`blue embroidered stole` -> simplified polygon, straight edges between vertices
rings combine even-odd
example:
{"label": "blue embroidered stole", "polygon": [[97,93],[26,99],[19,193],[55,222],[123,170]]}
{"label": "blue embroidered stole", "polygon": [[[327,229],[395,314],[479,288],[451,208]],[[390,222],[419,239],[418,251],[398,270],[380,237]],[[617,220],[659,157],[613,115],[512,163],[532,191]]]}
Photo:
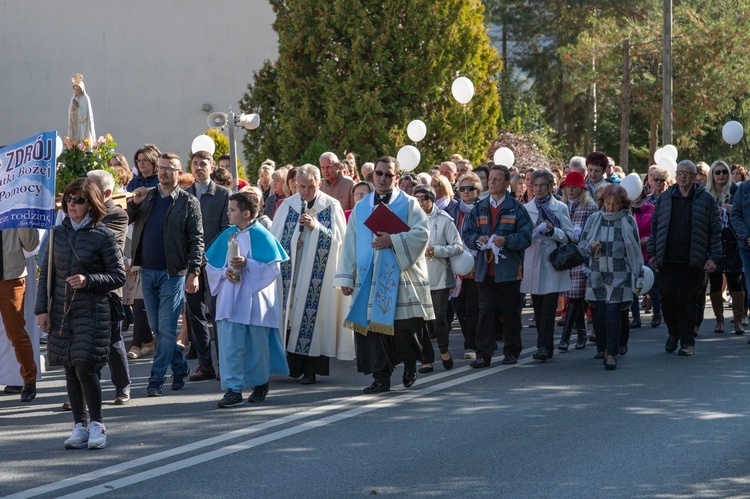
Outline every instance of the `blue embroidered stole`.
{"label": "blue embroidered stole", "polygon": [[[294,353],[308,356],[313,338],[324,278],[331,248],[332,205],[313,215],[321,226],[315,248],[307,254],[313,256],[312,261],[300,261],[300,267],[312,264],[312,270],[305,297],[304,308],[296,343],[294,349]],[[300,215],[290,206],[281,240],[282,247],[291,255],[291,243],[294,233],[298,228],[297,222]],[[292,262],[290,260],[283,263],[281,268],[284,300],[282,310],[286,311],[287,301],[292,298],[289,296],[292,280]],[[297,287],[301,288],[306,285],[297,281]],[[297,269],[297,275],[301,273],[301,269]]]}
{"label": "blue embroidered stole", "polygon": [[[288,261],[289,257],[287,253],[269,231],[255,221],[254,220],[246,230],[250,238],[251,254],[250,258],[266,263],[273,261]],[[213,267],[219,269],[223,268],[227,262],[227,256],[229,235],[240,231],[236,226],[232,225],[219,234],[206,252],[206,260]]]}
{"label": "blue embroidered stole", "polygon": [[[369,331],[391,335],[394,335],[394,323],[397,304],[398,290],[401,272],[393,248],[380,249],[377,270],[374,266],[374,250],[371,245],[373,233],[363,224],[374,211],[369,196],[355,206],[357,253],[357,273],[364,276],[345,322],[345,326],[364,335]],[[401,193],[388,207],[406,223],[408,212],[408,198]],[[375,286],[369,321],[368,314],[374,278]]]}

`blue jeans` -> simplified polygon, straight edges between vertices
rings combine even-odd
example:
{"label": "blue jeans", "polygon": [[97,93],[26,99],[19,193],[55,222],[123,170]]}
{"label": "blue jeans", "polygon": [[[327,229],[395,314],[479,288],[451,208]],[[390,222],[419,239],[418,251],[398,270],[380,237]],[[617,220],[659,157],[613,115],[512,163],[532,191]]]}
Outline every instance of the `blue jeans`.
{"label": "blue jeans", "polygon": [[141,268],[141,284],[148,321],[154,336],[158,343],[155,353],[149,382],[163,384],[168,366],[171,364],[173,375],[185,375],[189,370],[188,365],[176,343],[177,326],[184,294],[185,276],[169,277],[166,270],[157,270]]}

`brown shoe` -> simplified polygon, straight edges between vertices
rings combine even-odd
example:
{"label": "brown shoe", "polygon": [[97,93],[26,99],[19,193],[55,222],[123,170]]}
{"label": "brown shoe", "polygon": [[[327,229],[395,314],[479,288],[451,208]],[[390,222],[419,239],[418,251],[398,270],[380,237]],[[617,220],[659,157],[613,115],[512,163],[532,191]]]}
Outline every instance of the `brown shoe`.
{"label": "brown shoe", "polygon": [[189,377],[189,381],[202,381],[207,380],[216,379],[216,372],[212,366],[204,365],[199,365],[196,371],[193,375]]}
{"label": "brown shoe", "polygon": [[124,392],[118,392],[114,400],[114,405],[123,405],[130,401],[130,396],[128,393]]}

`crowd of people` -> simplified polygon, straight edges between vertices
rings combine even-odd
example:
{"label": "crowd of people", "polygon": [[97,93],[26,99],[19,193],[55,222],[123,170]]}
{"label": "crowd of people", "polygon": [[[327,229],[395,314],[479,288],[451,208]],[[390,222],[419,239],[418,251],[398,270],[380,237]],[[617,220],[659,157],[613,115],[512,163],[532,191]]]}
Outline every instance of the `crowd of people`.
{"label": "crowd of people", "polygon": [[[425,173],[400,172],[398,160],[386,155],[358,168],[353,154],[341,160],[332,151],[320,155],[318,165],[278,166],[269,159],[259,166],[257,186],[230,178],[225,155],[215,164],[212,155],[199,150],[190,157],[190,174],[179,157],[148,143],[135,152],[133,171],[124,156],[116,153],[108,165],[118,172],[119,186],[111,174],[101,169],[68,184],[63,195],[63,221],[44,236],[38,258],[40,269],[35,308],[39,328],[47,334],[49,363],[64,368],[68,397],[65,408],[72,411],[74,428],[64,447],[98,449],[107,446],[102,415],[101,369],[108,362],[117,405],[127,404],[132,394],[128,360],[154,355],[145,396],[161,397],[170,370],[172,391],[182,390],[188,381],[220,380],[222,393],[218,408],[262,403],[269,394],[271,374],[288,375],[309,386],[330,373],[330,359],[355,360],[358,371],[373,376],[365,394],[389,392],[395,366],[403,362],[402,384],[409,388],[421,374],[435,370],[434,339],[443,370],[454,368],[448,336],[456,318],[463,334],[463,355],[474,369],[488,368],[502,342],[501,364],[517,364],[522,351],[522,310],[530,299],[537,336],[534,360],[544,362],[569,349],[574,329],[576,351],[593,342],[606,370],[616,370],[618,359],[627,354],[630,330],[642,327],[641,307],[652,312],[651,327],[667,323],[666,351],[692,356],[708,293],[716,318],[715,333],[725,332],[724,303],[731,300],[733,331],[743,335],[747,319],[747,277],[750,267],[750,185],[740,164],[679,162],[673,179],[662,167],[650,167],[641,193],[633,200],[619,183],[623,174],[602,151],[571,159],[565,169],[543,167],[520,170],[488,162],[476,167],[458,154]],[[36,364],[21,320],[24,285],[23,254],[39,244],[36,231],[3,230],[3,275],[0,311],[22,371],[21,401],[30,403],[36,395]],[[130,193],[126,210],[116,205],[111,195],[121,189]],[[648,271],[654,274],[654,285],[640,297]],[[473,261],[470,269],[458,272],[457,258]],[[127,350],[122,333],[132,327],[132,341]],[[193,372],[187,360],[198,360]],[[556,326],[562,327],[555,345]]]}

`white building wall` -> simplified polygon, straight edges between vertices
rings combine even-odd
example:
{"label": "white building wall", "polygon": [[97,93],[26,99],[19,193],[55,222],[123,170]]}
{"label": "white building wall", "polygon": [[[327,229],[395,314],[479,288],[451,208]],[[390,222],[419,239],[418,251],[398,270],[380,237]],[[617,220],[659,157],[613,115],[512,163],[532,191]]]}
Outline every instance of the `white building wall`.
{"label": "white building wall", "polygon": [[272,28],[274,13],[267,0],[0,0],[0,145],[12,143],[41,131],[58,130],[63,137],[68,133],[67,110],[72,94],[71,77],[77,72],[82,74],[93,107],[97,135],[111,133],[119,145],[117,149],[131,161],[135,150],[145,143],[154,143],[163,151],[175,152],[185,160],[193,139],[207,128],[203,104],[212,104],[214,111],[239,110],[238,102],[252,78],[252,72],[259,69],[265,59],[277,58],[277,37]]}

